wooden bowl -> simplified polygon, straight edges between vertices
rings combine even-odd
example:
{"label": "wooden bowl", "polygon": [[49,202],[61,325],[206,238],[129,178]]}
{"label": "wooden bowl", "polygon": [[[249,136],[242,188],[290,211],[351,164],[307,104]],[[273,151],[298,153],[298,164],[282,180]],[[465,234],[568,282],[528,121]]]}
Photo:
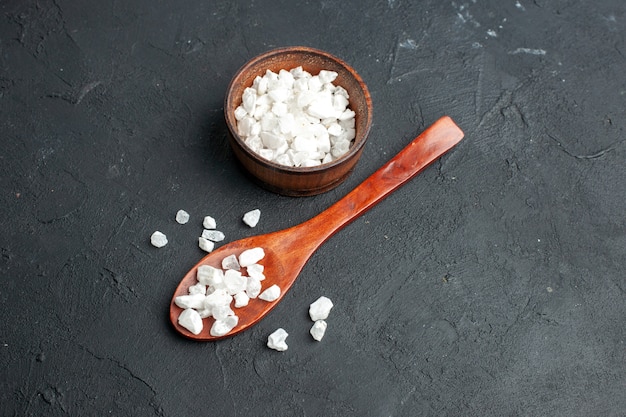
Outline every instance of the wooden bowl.
{"label": "wooden bowl", "polygon": [[[349,176],[361,155],[369,132],[372,120],[372,101],[367,87],[356,71],[343,61],[323,51],[307,47],[287,47],[272,50],[258,56],[246,63],[234,76],[228,88],[225,100],[224,111],[229,133],[230,144],[237,158],[243,166],[262,187],[279,194],[291,196],[309,196],[319,194],[335,188]],[[262,157],[248,147],[238,133],[234,111],[242,102],[242,96],[245,88],[252,86],[255,77],[264,75],[268,69],[277,73],[282,69],[289,70],[299,66],[314,75],[323,70],[335,71],[339,74],[333,83],[346,89],[349,95],[349,108],[355,112],[356,136],[348,152],[337,160],[314,167],[289,167],[268,160]]]}

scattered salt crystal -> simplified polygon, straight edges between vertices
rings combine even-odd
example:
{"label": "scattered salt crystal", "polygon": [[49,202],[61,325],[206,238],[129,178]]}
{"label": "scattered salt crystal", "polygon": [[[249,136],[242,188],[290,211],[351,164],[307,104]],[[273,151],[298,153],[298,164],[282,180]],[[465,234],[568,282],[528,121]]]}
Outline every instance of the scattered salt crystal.
{"label": "scattered salt crystal", "polygon": [[239,308],[244,307],[248,305],[250,298],[247,294],[247,293],[242,291],[236,294],[235,294],[234,298],[235,302],[234,307]]}
{"label": "scattered salt crystal", "polygon": [[274,301],[279,298],[281,291],[279,286],[275,284],[274,284],[262,292],[258,297],[259,298],[265,301],[271,302]]}
{"label": "scattered salt crystal", "polygon": [[317,320],[314,324],[310,330],[310,333],[315,340],[317,341],[321,341],[324,336],[325,332],[327,328],[327,323],[323,320]]}
{"label": "scattered salt crystal", "polygon": [[204,229],[215,229],[216,227],[216,221],[213,217],[209,216],[205,216],[203,220],[203,225]]}
{"label": "scattered salt crystal", "polygon": [[206,285],[215,286],[222,283],[224,275],[223,270],[214,267],[209,265],[202,265],[198,267],[197,274],[197,278],[200,283]]}
{"label": "scattered salt crystal", "polygon": [[179,315],[178,319],[178,323],[192,333],[196,335],[202,331],[203,327],[202,319],[197,311],[191,308],[187,308]]}
{"label": "scattered salt crystal", "polygon": [[226,257],[222,260],[222,268],[225,270],[231,269],[236,270],[240,270],[240,265],[239,263],[236,255],[233,254]]}
{"label": "scattered salt crystal", "polygon": [[211,336],[218,337],[224,336],[230,332],[238,323],[238,316],[227,316],[224,320],[216,320],[213,324],[210,330]]}
{"label": "scattered salt crystal", "polygon": [[288,349],[286,342],[286,338],[288,337],[288,333],[284,329],[280,328],[269,335],[267,345],[270,348],[279,351],[284,351]]}
{"label": "scattered salt crystal", "polygon": [[208,240],[215,242],[219,242],[224,240],[225,236],[223,232],[215,230],[211,230],[205,229],[202,233],[202,237]]}
{"label": "scattered salt crystal", "polygon": [[213,241],[211,241],[201,236],[201,237],[198,238],[198,244],[201,249],[205,251],[211,253],[209,252],[213,251],[215,245]]}
{"label": "scattered salt crystal", "polygon": [[179,210],[176,215],[176,221],[180,224],[186,224],[189,220],[190,216],[189,215],[186,211],[182,210]]}
{"label": "scattered salt crystal", "polygon": [[183,295],[175,297],[175,304],[179,307],[183,309],[190,309],[204,308],[205,295],[201,294],[194,294],[190,295]]}
{"label": "scattered salt crystal", "polygon": [[260,264],[255,264],[251,265],[248,265],[246,268],[247,273],[249,277],[257,278],[260,282],[261,281],[265,279],[265,275],[263,274],[264,268],[264,266]]}
{"label": "scattered salt crystal", "polygon": [[168,242],[166,235],[159,231],[155,231],[151,236],[151,244],[156,247],[160,248],[166,245]]}
{"label": "scattered salt crystal", "polygon": [[241,267],[246,267],[255,264],[259,261],[264,258],[265,254],[264,249],[260,247],[255,248],[246,250],[242,252],[239,256],[239,263]]}
{"label": "scattered salt crystal", "polygon": [[244,214],[243,218],[243,222],[249,226],[250,227],[255,227],[258,223],[259,222],[261,213],[259,209],[254,209]]}
{"label": "scattered salt crystal", "polygon": [[328,316],[333,306],[333,304],[331,300],[324,296],[322,296],[310,305],[309,314],[312,321],[325,320]]}

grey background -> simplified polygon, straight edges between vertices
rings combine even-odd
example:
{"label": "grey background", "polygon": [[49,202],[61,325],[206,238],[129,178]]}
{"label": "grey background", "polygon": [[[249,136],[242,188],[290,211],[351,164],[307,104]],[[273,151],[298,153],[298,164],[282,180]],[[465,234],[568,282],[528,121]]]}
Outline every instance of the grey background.
{"label": "grey background", "polygon": [[[0,187],[1,227],[0,416],[128,415],[151,416],[626,416],[625,338],[626,192],[626,4],[621,1],[301,1],[92,1],[41,0],[0,2]],[[222,105],[227,82],[245,61],[266,50],[292,44],[324,49],[350,63],[367,82],[374,102],[374,122],[364,154],[351,177],[335,191],[305,199],[282,197],[257,188],[241,171],[228,147]],[[427,126],[446,113],[467,133],[463,142],[413,180],[327,242],[310,260],[293,288],[265,320],[247,332],[216,343],[194,343],[179,336],[168,322],[168,302],[179,280],[203,255],[197,245],[203,215],[213,215],[229,241],[298,224],[320,212],[365,179]],[[307,306],[322,294],[335,301],[325,339],[320,344],[310,339]],[[279,326],[289,331],[289,350],[280,354],[265,347],[267,335]],[[240,221],[244,211],[261,209],[260,225],[251,230]],[[171,243],[161,249],[152,248],[148,239],[155,229],[166,233]],[[192,220],[182,227],[173,220],[178,209],[188,210]]]}

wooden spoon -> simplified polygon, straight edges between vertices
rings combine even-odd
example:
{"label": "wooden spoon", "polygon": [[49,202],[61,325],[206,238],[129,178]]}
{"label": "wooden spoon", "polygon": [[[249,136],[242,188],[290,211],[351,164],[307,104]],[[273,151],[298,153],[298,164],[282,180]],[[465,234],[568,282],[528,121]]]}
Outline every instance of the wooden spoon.
{"label": "wooden spoon", "polygon": [[[304,223],[277,232],[245,238],[225,245],[207,255],[185,275],[175,291],[170,306],[170,320],[177,331],[188,338],[200,341],[210,341],[234,335],[250,327],[262,319],[280,300],[293,284],[304,266],[315,250],[335,233],[383,199],[457,144],[464,136],[463,131],[447,116],[440,119],[422,133],[392,159],[348,194],[324,211]],[[263,290],[276,283],[281,289],[280,297],[271,303],[258,299],[252,299],[247,307],[233,309],[239,318],[238,324],[225,336],[215,337],[210,334],[210,329],[214,321],[212,318],[203,319],[203,330],[196,336],[178,323],[178,318],[182,310],[174,301],[177,296],[187,294],[190,286],[197,283],[196,273],[199,266],[208,265],[221,268],[222,259],[231,254],[238,256],[243,250],[259,247],[264,248],[265,256],[260,262],[265,268],[264,272],[266,279],[262,282]]]}

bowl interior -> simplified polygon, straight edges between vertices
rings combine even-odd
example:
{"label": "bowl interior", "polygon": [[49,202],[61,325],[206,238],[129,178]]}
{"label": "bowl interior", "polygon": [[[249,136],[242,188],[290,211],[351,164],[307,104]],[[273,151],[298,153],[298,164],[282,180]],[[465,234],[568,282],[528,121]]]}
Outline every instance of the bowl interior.
{"label": "bowl interior", "polygon": [[[267,166],[286,171],[303,172],[319,171],[341,163],[359,152],[364,143],[370,128],[372,116],[372,104],[368,89],[358,74],[348,65],[340,59],[320,50],[304,47],[292,47],[273,50],[252,59],[239,70],[231,81],[225,103],[225,116],[230,131],[233,137],[244,149],[250,157]],[[261,157],[247,147],[237,132],[237,121],[234,116],[234,110],[242,103],[242,96],[245,88],[252,86],[254,79],[265,74],[267,69],[277,73],[282,69],[289,70],[299,66],[314,75],[318,74],[322,70],[336,71],[338,75],[333,83],[346,89],[349,95],[349,106],[355,113],[356,135],[353,143],[346,154],[334,161],[314,167],[289,167],[272,162]]]}

